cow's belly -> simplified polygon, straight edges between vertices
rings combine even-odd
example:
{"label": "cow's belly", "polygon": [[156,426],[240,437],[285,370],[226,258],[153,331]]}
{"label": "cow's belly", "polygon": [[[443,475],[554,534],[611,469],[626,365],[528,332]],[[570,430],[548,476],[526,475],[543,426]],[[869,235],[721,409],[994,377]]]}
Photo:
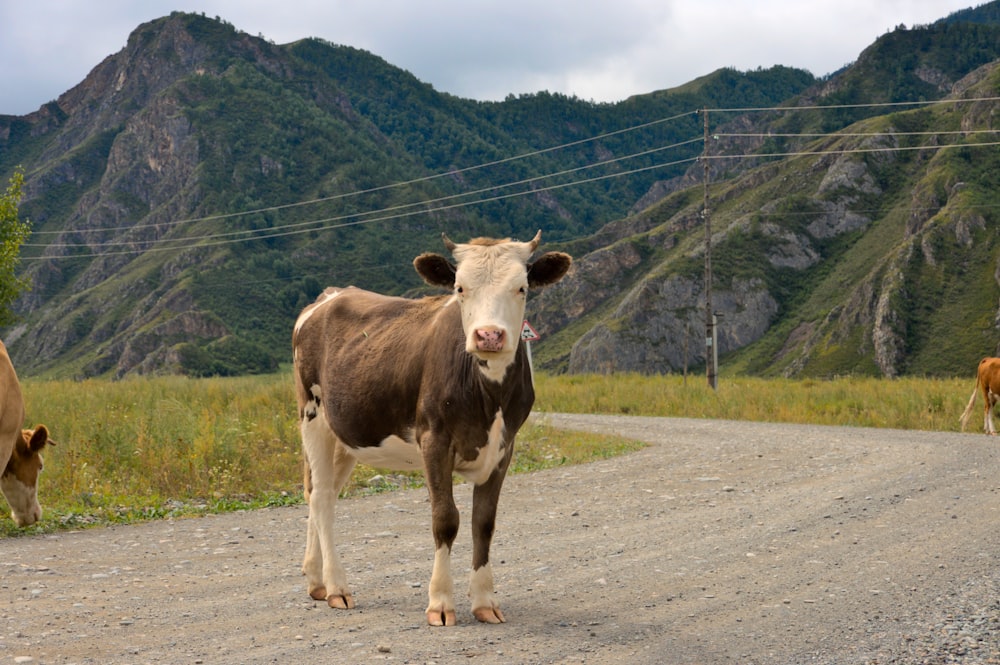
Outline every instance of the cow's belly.
{"label": "cow's belly", "polygon": [[[423,466],[421,450],[412,440],[393,435],[383,439],[378,445],[372,446],[356,447],[346,446],[358,461],[371,467],[405,471],[421,470]],[[504,423],[502,412],[498,409],[495,419],[487,433],[486,444],[479,448],[475,458],[467,459],[456,453],[454,470],[465,479],[478,485],[484,483],[501,464],[506,454]]]}
{"label": "cow's belly", "polygon": [[[373,429],[351,419],[343,419],[332,425],[322,404],[322,390],[319,385],[313,385],[310,389],[311,398],[306,403],[303,409],[305,427],[317,426],[332,433],[357,461],[370,467],[404,471],[423,470],[422,452],[415,440],[409,427],[403,427],[404,436],[394,435],[385,436],[375,445],[363,445],[363,432]],[[454,470],[465,479],[478,485],[484,483],[501,466],[509,452],[506,445],[505,424],[502,410],[498,409],[485,431],[485,438],[474,435],[464,441],[454,441]],[[475,457],[461,452],[470,445],[474,445]]]}
{"label": "cow's belly", "polygon": [[422,470],[423,464],[420,449],[416,444],[394,435],[385,438],[378,445],[362,447],[348,447],[352,454],[359,462],[372,467],[404,471]]}
{"label": "cow's belly", "polygon": [[[355,447],[347,447],[358,461],[371,467],[407,471],[423,469],[423,463],[420,448],[412,441],[394,435],[385,438],[377,446]],[[478,449],[476,458],[466,459],[456,453],[454,470],[461,476],[477,485],[485,482],[500,465],[507,452],[504,442],[504,423],[502,413],[499,409],[487,434],[486,444]]]}

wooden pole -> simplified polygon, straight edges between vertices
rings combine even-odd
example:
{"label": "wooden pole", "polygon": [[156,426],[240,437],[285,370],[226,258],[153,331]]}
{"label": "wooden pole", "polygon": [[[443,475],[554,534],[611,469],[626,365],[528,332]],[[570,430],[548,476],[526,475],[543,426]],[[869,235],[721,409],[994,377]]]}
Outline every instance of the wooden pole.
{"label": "wooden pole", "polygon": [[706,371],[708,384],[713,390],[717,390],[717,351],[714,346],[716,338],[715,331],[715,319],[713,309],[712,286],[712,273],[711,256],[712,240],[709,201],[709,183],[710,175],[708,159],[709,141],[709,117],[707,108],[703,110],[704,141],[702,158],[703,166],[703,213],[705,232],[705,266],[704,270],[705,294],[706,338]]}

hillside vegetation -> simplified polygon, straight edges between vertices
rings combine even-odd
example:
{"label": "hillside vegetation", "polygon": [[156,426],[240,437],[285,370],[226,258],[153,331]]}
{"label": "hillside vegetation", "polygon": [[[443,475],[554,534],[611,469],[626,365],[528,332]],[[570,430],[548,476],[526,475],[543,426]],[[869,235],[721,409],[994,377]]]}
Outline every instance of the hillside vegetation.
{"label": "hillside vegetation", "polygon": [[[719,316],[719,348],[725,369],[741,374],[827,378],[847,374],[891,377],[961,374],[976,366],[981,356],[997,354],[998,248],[998,100],[1000,68],[979,27],[969,30],[978,58],[953,58],[976,68],[958,81],[950,79],[962,69],[930,69],[956,47],[953,23],[895,31],[866,51],[858,62],[824,85],[808,91],[786,109],[714,114],[711,185],[713,309]],[[602,229],[600,247],[590,246],[577,265],[576,279],[556,286],[534,303],[540,318],[554,323],[553,337],[536,356],[548,370],[579,372],[669,372],[703,365],[705,320],[703,190],[697,186],[678,188],[641,212]],[[949,103],[931,103],[932,91],[925,83],[901,84],[903,70],[947,88]],[[864,108],[827,106],[871,98]],[[831,133],[830,128],[854,117],[863,118]],[[903,61],[913,66],[890,72],[889,64]],[[867,88],[897,92],[892,97],[866,92]],[[900,57],[905,42],[914,57]],[[993,59],[981,65],[986,51]]]}
{"label": "hillside vegetation", "polygon": [[[405,296],[425,293],[409,262],[423,251],[443,251],[439,235],[528,237],[541,227],[545,244],[574,253],[578,267],[567,280],[528,303],[533,324],[545,335],[538,362],[549,370],[669,372],[704,363],[702,164],[702,108],[709,111],[714,284],[724,362],[752,375],[954,374],[994,349],[996,333],[996,147],[986,146],[995,128],[1000,32],[994,2],[928,26],[891,31],[866,50],[855,63],[825,80],[789,66],[753,71],[719,70],[682,86],[603,105],[545,91],[485,104],[440,92],[371,53],[313,38],[279,46],[246,34],[224,21],[179,12],[138,27],[123,50],[101,62],[82,83],[27,117],[0,116],[0,178],[23,164],[27,181],[21,215],[34,222],[23,265],[35,288],[16,305],[23,322],[2,332],[21,375],[83,378],[174,372],[197,376],[270,372],[290,359],[289,333],[296,314],[328,284],[351,284]],[[985,100],[929,105],[931,100]],[[919,101],[914,107],[871,105]]]}

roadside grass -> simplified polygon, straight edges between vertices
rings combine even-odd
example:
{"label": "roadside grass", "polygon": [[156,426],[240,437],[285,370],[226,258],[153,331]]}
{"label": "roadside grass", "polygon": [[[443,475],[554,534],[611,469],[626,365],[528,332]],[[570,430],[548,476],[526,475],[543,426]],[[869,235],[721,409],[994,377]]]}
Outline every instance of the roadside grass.
{"label": "roadside grass", "polygon": [[[26,425],[47,424],[57,445],[45,452],[46,464],[40,482],[40,498],[45,514],[39,525],[17,530],[9,516],[0,517],[0,537],[86,527],[302,503],[301,455],[291,376],[287,371],[273,375],[231,378],[193,379],[173,376],[112,381],[25,380]],[[827,381],[720,377],[718,391],[708,389],[704,376],[584,375],[537,375],[535,413],[564,412],[705,418],[946,431],[955,431],[975,382],[973,376],[960,379],[884,379],[847,377]],[[584,463],[640,449],[643,443],[618,437],[560,430],[535,417],[520,431],[511,473]],[[350,496],[422,485],[422,474],[390,473],[359,465],[345,493]],[[979,396],[970,431],[982,431],[982,400]]]}
{"label": "roadside grass", "polygon": [[[7,514],[0,518],[0,537],[35,534],[83,527],[302,503],[302,478],[300,444],[291,374],[285,372],[272,375],[229,378],[195,379],[173,376],[110,381],[22,380],[27,412],[25,427],[45,423],[57,445],[44,451],[45,468],[39,481],[43,518],[39,524],[18,530]],[[558,430],[545,424],[544,419],[533,419],[519,433],[511,473],[520,473],[569,464],[577,464],[637,450],[644,444],[611,436]],[[345,492],[348,496],[422,485],[422,473],[390,473],[358,465]]]}
{"label": "roadside grass", "polygon": [[[846,377],[829,380],[764,379],[744,377],[720,377],[717,392],[710,389],[704,376],[648,376],[636,374],[596,375],[542,375],[537,376],[535,411],[703,418],[938,431],[960,431],[959,419],[975,386],[974,373],[967,378],[905,378],[889,380],[870,377]],[[983,401],[980,394],[968,428],[970,432],[982,432]]]}

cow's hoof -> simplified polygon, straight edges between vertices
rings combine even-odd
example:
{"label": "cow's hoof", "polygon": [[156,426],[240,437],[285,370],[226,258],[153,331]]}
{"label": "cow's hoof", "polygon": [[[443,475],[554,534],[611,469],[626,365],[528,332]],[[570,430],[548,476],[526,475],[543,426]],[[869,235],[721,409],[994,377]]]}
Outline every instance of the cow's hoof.
{"label": "cow's hoof", "polygon": [[505,619],[499,607],[490,607],[486,608],[481,608],[473,609],[473,614],[478,621],[485,623],[494,624],[505,623]]}
{"label": "cow's hoof", "polygon": [[431,626],[452,626],[456,625],[456,615],[454,610],[444,610],[428,609],[426,613],[428,624]]}
{"label": "cow's hoof", "polygon": [[310,590],[309,594],[312,599],[319,601],[326,601],[329,607],[339,609],[353,609],[355,606],[351,593],[347,592],[327,594],[326,588],[323,585]]}
{"label": "cow's hoof", "polygon": [[329,607],[337,609],[354,609],[355,605],[352,595],[349,593],[344,593],[342,594],[331,594],[326,599]]}

